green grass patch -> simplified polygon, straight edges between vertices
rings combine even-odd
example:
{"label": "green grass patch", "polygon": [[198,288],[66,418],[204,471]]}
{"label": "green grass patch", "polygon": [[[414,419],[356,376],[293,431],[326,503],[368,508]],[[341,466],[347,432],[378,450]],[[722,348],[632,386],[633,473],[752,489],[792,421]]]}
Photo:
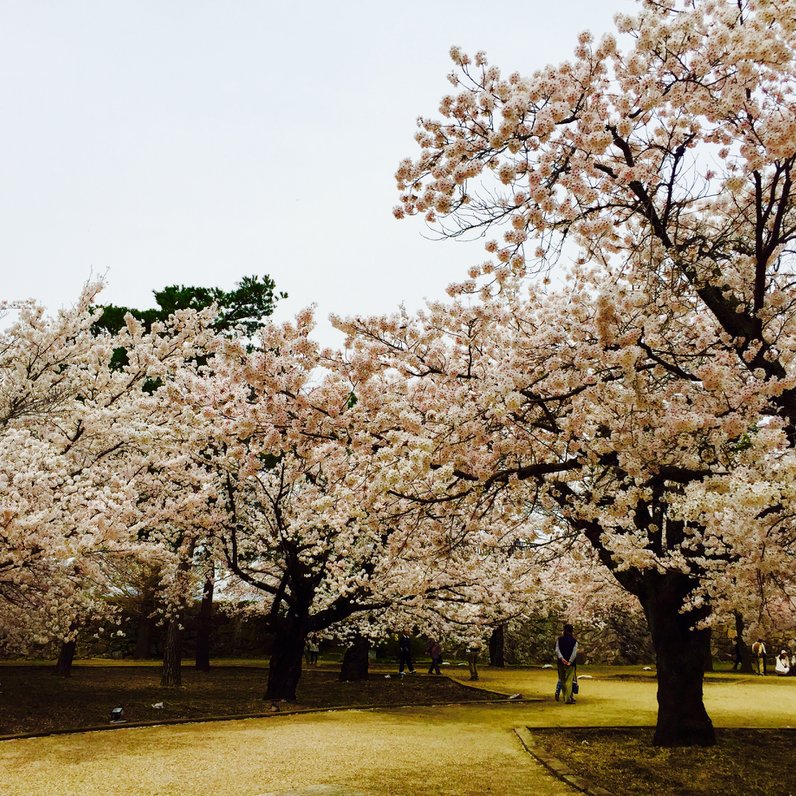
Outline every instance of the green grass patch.
{"label": "green grass patch", "polygon": [[545,729],[531,728],[534,744],[564,763],[576,774],[618,796],[667,796],[728,794],[763,795],[796,793],[796,731],[767,729],[717,729],[717,746],[705,748],[662,748],[652,746],[652,729]]}

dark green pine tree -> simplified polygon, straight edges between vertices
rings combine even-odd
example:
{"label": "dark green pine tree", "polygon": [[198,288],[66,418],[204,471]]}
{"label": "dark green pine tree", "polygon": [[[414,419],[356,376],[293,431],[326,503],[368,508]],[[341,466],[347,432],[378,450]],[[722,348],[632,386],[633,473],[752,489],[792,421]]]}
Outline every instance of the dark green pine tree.
{"label": "dark green pine tree", "polygon": [[[213,326],[217,332],[224,333],[239,330],[247,337],[252,337],[273,312],[277,301],[287,297],[287,293],[275,291],[275,282],[268,275],[243,277],[233,290],[228,291],[215,287],[209,288],[192,286],[172,285],[153,292],[157,306],[144,310],[117,305],[102,305],[103,315],[94,325],[96,332],[107,331],[115,334],[125,326],[124,318],[129,313],[145,326],[147,332],[155,322],[164,321],[176,311],[188,309],[201,310],[215,304],[218,311]],[[207,672],[210,667],[210,635],[214,586],[212,568],[208,567],[198,619],[196,647],[196,668]],[[163,685],[180,685],[180,622],[178,617],[168,623],[164,653],[164,670],[162,680]],[[117,368],[127,363],[127,351],[121,347],[114,352],[112,363]]]}
{"label": "dark green pine tree", "polygon": [[[172,285],[153,292],[157,306],[153,308],[139,309],[114,304],[102,305],[103,315],[94,325],[96,332],[105,331],[116,333],[124,327],[124,316],[129,313],[144,325],[145,330],[149,331],[153,323],[164,321],[176,311],[187,309],[203,310],[215,303],[218,309],[216,318],[213,325],[216,331],[224,333],[239,328],[247,338],[253,336],[268,316],[272,314],[277,301],[287,297],[287,293],[275,291],[275,282],[267,275],[243,277],[233,290],[228,291],[215,287],[210,288],[192,286]],[[119,367],[126,363],[126,350],[118,349],[114,354],[113,365]]]}

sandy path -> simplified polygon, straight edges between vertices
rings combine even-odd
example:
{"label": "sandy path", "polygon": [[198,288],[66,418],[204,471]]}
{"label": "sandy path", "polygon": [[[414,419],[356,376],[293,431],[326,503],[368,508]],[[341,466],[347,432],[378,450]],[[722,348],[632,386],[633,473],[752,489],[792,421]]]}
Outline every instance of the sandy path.
{"label": "sandy path", "polygon": [[333,785],[338,788],[312,788],[308,793],[415,794],[495,794],[499,796],[573,793],[550,775],[525,752],[511,728],[522,724],[521,704],[496,708],[418,708],[387,711],[351,711],[229,722],[122,730],[6,742],[0,745],[1,789],[6,796],[109,794],[116,796],[181,794],[226,796],[306,790],[312,786]]}

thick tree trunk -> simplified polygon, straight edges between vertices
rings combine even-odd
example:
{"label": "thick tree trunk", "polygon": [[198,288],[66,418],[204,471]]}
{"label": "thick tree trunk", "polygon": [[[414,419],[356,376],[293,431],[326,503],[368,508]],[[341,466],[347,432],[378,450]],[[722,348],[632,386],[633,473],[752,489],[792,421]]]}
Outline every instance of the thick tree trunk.
{"label": "thick tree trunk", "polygon": [[693,630],[694,623],[705,617],[691,613],[680,613],[683,602],[693,585],[687,576],[674,572],[661,573],[649,571],[644,574],[644,592],[641,599],[649,625],[656,654],[658,686],[658,717],[653,743],[658,746],[707,746],[715,744],[715,731],[703,703],[703,671],[706,630]]}
{"label": "thick tree trunk", "polygon": [[168,620],[165,636],[161,682],[161,686],[172,687],[177,687],[181,685],[181,639],[180,618]]}
{"label": "thick tree trunk", "polygon": [[296,702],[296,694],[297,686],[301,676],[304,648],[308,632],[305,626],[297,622],[282,622],[276,631],[273,652],[270,660],[268,682],[264,698],[273,702],[280,701]]}
{"label": "thick tree trunk", "polygon": [[368,655],[370,648],[370,642],[367,638],[357,637],[345,652],[342,663],[340,674],[340,681],[354,681],[367,680],[369,673],[369,659]]}
{"label": "thick tree trunk", "polygon": [[711,641],[712,643],[712,632],[709,628],[705,630],[705,634],[702,639],[703,647],[703,672],[710,672],[714,671],[713,659]]}
{"label": "thick tree trunk", "polygon": [[152,645],[156,624],[156,620],[153,615],[155,608],[155,602],[157,587],[157,579],[153,576],[142,586],[140,610],[136,634],[136,641],[133,655],[134,659],[147,659],[152,657]]}
{"label": "thick tree trunk", "polygon": [[64,677],[70,677],[76,648],[76,640],[69,641],[64,641],[61,646],[58,659],[54,671],[56,675]]}
{"label": "thick tree trunk", "polygon": [[501,667],[505,667],[504,647],[505,649],[505,625],[498,625],[493,631],[489,641],[489,654],[490,666]]}
{"label": "thick tree trunk", "polygon": [[152,642],[154,634],[156,622],[155,618],[144,614],[139,619],[136,636],[136,641],[133,656],[136,659],[147,659],[152,657]]}
{"label": "thick tree trunk", "polygon": [[737,610],[734,614],[735,621],[736,639],[740,649],[741,664],[740,665],[740,672],[748,674],[753,674],[754,672],[751,649],[744,641],[744,636],[745,624],[742,615]]}
{"label": "thick tree trunk", "polygon": [[197,670],[206,672],[210,670],[210,651],[212,614],[214,583],[213,579],[209,577],[205,580],[198,619],[196,647],[196,655],[195,666]]}

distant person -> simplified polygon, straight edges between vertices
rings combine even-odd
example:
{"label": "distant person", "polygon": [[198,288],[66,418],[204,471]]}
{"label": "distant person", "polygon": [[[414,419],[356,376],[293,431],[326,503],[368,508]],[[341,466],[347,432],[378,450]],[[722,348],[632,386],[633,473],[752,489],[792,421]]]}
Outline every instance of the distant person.
{"label": "distant person", "polygon": [[428,675],[434,673],[438,675],[441,675],[440,665],[442,662],[442,647],[438,640],[434,639],[430,639],[425,650],[431,659],[428,671]]}
{"label": "distant person", "polygon": [[733,662],[732,671],[735,671],[742,667],[742,642],[740,637],[736,635],[734,646],[734,658]]}
{"label": "distant person", "polygon": [[409,673],[414,674],[415,670],[412,659],[411,644],[411,637],[409,629],[404,629],[399,638],[399,673],[404,674],[404,668],[408,669]]}
{"label": "distant person", "polygon": [[775,658],[775,673],[779,676],[788,676],[791,672],[790,659],[787,650],[783,649],[779,655]]}
{"label": "distant person", "polygon": [[766,674],[766,663],[765,659],[766,653],[766,648],[762,638],[758,638],[752,645],[752,652],[755,663],[755,667],[757,674],[762,676]]}
{"label": "distant person", "polygon": [[482,649],[482,643],[477,639],[470,642],[467,647],[467,657],[470,677],[468,678],[472,681],[478,681],[479,677],[477,665],[478,663],[478,659]]}
{"label": "distant person", "polygon": [[565,704],[574,704],[573,685],[576,669],[577,643],[572,625],[567,623],[563,627],[563,633],[557,640],[555,651],[557,662],[558,676],[562,686],[561,694]]}
{"label": "distant person", "polygon": [[317,665],[319,653],[319,645],[317,637],[318,636],[312,635],[308,638],[307,645],[307,660],[310,665]]}

